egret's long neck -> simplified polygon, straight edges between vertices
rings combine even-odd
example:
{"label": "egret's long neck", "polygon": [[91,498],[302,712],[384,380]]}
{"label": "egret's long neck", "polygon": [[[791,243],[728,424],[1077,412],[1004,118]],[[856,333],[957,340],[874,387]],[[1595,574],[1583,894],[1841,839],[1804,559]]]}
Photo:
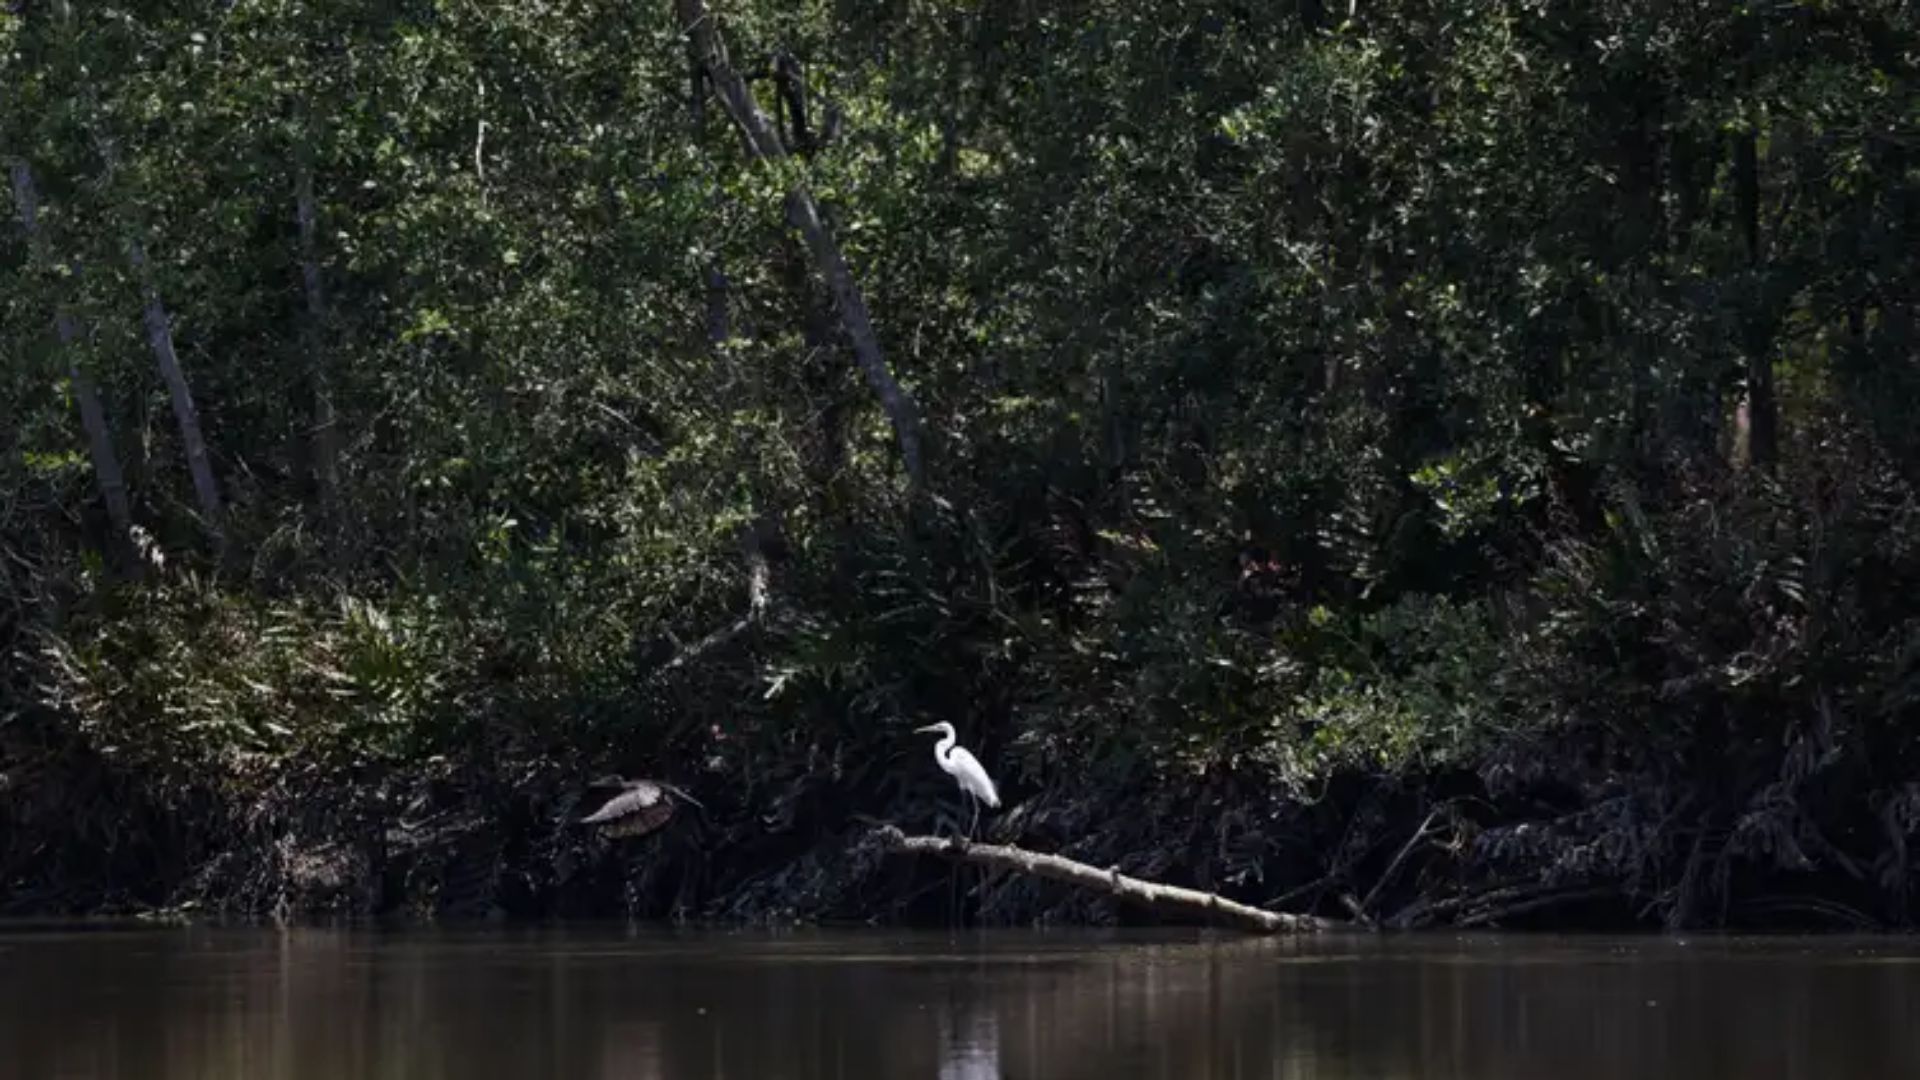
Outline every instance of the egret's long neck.
{"label": "egret's long neck", "polygon": [[957,732],[949,730],[936,745],[935,752],[937,761],[944,762],[948,761],[951,752],[957,741]]}

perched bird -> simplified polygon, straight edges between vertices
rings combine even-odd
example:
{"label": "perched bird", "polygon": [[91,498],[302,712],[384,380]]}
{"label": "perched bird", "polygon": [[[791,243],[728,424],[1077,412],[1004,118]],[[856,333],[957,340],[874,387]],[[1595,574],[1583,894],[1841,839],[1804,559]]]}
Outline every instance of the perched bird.
{"label": "perched bird", "polygon": [[1000,800],[994,783],[976,757],[963,747],[957,746],[957,731],[951,723],[941,722],[916,729],[916,733],[942,732],[944,736],[935,746],[935,759],[940,768],[953,777],[972,805],[974,815],[968,831],[969,837],[977,825],[980,802],[997,809],[1000,805]]}
{"label": "perched bird", "polygon": [[643,836],[660,828],[673,816],[677,799],[703,806],[680,788],[662,782],[644,779],[630,781],[617,776],[608,776],[594,783],[593,788],[619,788],[620,792],[592,814],[579,820],[581,824],[597,826],[601,835],[609,839]]}

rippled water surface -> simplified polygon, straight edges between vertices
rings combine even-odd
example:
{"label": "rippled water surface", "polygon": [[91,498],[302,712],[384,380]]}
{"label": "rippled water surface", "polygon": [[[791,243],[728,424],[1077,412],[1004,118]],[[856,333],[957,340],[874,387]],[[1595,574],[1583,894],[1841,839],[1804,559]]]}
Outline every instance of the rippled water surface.
{"label": "rippled water surface", "polygon": [[798,933],[787,935],[658,932],[605,927],[436,931],[0,927],[0,1078],[288,1078],[793,1078],[1453,1078],[1483,1080],[1621,1078],[1885,1080],[1920,1077],[1920,943],[1903,939],[1754,940],[1336,936],[1296,942],[1188,935]]}

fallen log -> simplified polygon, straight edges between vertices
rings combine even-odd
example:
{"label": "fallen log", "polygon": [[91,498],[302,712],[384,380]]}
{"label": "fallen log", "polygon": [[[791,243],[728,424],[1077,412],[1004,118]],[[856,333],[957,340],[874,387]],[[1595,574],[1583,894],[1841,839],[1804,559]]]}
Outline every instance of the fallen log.
{"label": "fallen log", "polygon": [[883,848],[893,854],[933,855],[992,868],[1016,871],[1095,890],[1153,910],[1203,916],[1249,931],[1268,934],[1314,932],[1341,928],[1344,924],[1320,917],[1267,911],[1211,893],[1153,882],[1085,864],[1057,855],[1029,851],[1015,846],[973,843],[964,839],[906,835],[894,825],[881,825],[876,833]]}

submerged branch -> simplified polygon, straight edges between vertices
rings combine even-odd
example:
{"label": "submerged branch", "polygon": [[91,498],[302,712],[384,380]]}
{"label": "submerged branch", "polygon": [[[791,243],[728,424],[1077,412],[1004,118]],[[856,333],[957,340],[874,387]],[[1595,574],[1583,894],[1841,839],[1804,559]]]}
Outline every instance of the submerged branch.
{"label": "submerged branch", "polygon": [[882,826],[878,832],[880,842],[892,854],[928,854],[994,868],[1021,872],[1090,889],[1155,910],[1208,916],[1246,930],[1263,933],[1312,932],[1340,928],[1342,923],[1313,916],[1271,912],[1207,892],[1143,880],[1068,859],[1058,855],[1034,852],[1008,845],[981,844],[929,836],[909,836],[893,825]]}
{"label": "submerged branch", "polygon": [[1439,900],[1421,900],[1409,905],[1384,923],[1389,927],[1401,930],[1419,928],[1436,924],[1445,918],[1451,925],[1462,928],[1495,924],[1504,919],[1549,907],[1583,902],[1618,894],[1617,888],[1610,886],[1516,884],[1496,887]]}

